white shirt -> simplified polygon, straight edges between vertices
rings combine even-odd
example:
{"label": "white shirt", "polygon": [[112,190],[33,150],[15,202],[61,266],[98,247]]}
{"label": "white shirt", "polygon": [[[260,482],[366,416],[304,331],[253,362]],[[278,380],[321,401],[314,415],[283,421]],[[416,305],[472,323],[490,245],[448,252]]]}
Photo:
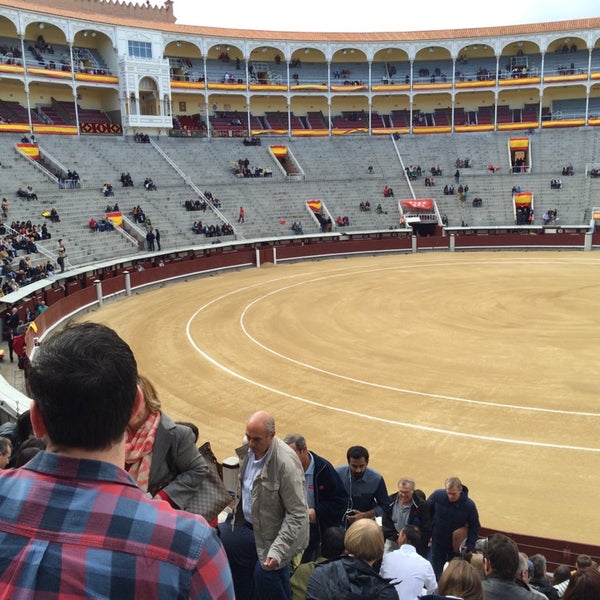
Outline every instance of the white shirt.
{"label": "white shirt", "polygon": [[384,555],[380,572],[383,577],[391,579],[396,588],[400,600],[417,600],[419,596],[424,594],[424,588],[427,594],[431,594],[437,592],[437,584],[434,572],[430,562],[418,554],[415,547],[405,543],[399,549]]}
{"label": "white shirt", "polygon": [[309,466],[305,472],[305,485],[307,496],[307,503],[309,508],[315,508],[315,487],[314,482],[315,462],[313,456],[309,451],[310,461]]}

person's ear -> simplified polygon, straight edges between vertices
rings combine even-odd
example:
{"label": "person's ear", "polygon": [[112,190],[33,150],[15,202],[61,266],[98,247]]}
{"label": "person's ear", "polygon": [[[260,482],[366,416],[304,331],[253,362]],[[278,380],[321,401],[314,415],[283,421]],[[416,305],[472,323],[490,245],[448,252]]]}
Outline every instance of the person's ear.
{"label": "person's ear", "polygon": [[33,432],[37,438],[44,438],[47,432],[45,424],[38,406],[33,400],[30,406],[30,419],[32,424]]}

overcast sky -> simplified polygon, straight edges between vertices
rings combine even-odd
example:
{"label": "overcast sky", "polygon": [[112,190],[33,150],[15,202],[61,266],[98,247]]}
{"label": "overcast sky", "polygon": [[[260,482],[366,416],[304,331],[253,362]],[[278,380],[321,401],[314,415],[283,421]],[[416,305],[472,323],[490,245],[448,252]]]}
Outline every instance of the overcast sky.
{"label": "overcast sky", "polygon": [[[198,0],[174,0],[174,13],[179,24],[279,31],[354,32],[403,31],[449,29],[530,23],[593,17],[600,17],[600,2],[596,0],[507,0],[500,2],[453,2],[449,0],[422,0],[414,2],[391,2],[387,0],[368,0],[364,3],[335,0],[303,0],[296,2],[277,0],[229,0],[224,3]],[[162,0],[150,0],[153,5],[162,5]],[[134,0],[141,4],[145,0]]]}

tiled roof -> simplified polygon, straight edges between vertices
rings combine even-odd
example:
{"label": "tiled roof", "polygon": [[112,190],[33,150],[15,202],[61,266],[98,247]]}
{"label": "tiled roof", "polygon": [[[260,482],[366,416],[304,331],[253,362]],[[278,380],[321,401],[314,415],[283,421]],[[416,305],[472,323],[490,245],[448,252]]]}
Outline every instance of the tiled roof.
{"label": "tiled roof", "polygon": [[[79,11],[75,3],[72,10],[35,3],[31,0],[0,0],[0,6],[29,10],[41,14],[70,18],[83,19],[87,21],[138,28],[158,29],[164,33],[199,35],[215,37],[266,40],[281,40],[296,42],[336,42],[363,43],[437,41],[453,40],[467,38],[482,38],[487,39],[505,36],[527,36],[543,33],[557,33],[600,28],[600,18],[591,18],[529,24],[474,28],[396,32],[339,33],[335,32],[301,32],[235,29],[223,27],[206,27],[164,22],[151,19],[152,14],[148,12],[146,21],[142,18],[133,18],[128,15],[121,17],[110,13],[118,12],[121,2],[92,0],[86,6],[86,12]],[[106,10],[106,4],[114,4],[110,12]],[[140,7],[140,17],[144,16],[144,8]],[[93,13],[94,6],[98,6],[98,13]]]}

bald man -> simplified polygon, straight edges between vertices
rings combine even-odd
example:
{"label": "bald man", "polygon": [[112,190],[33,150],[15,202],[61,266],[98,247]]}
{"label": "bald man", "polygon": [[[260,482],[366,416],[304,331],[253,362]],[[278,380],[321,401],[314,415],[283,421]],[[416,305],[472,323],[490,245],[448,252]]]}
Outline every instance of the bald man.
{"label": "bald man", "polygon": [[289,565],[293,557],[303,552],[308,544],[309,532],[309,520],[303,469],[296,453],[276,435],[274,418],[264,410],[252,414],[246,423],[245,444],[236,450],[240,460],[240,472],[233,518],[219,527],[222,541],[228,556],[234,581],[237,600],[250,600],[254,597],[272,600],[292,600]]}

